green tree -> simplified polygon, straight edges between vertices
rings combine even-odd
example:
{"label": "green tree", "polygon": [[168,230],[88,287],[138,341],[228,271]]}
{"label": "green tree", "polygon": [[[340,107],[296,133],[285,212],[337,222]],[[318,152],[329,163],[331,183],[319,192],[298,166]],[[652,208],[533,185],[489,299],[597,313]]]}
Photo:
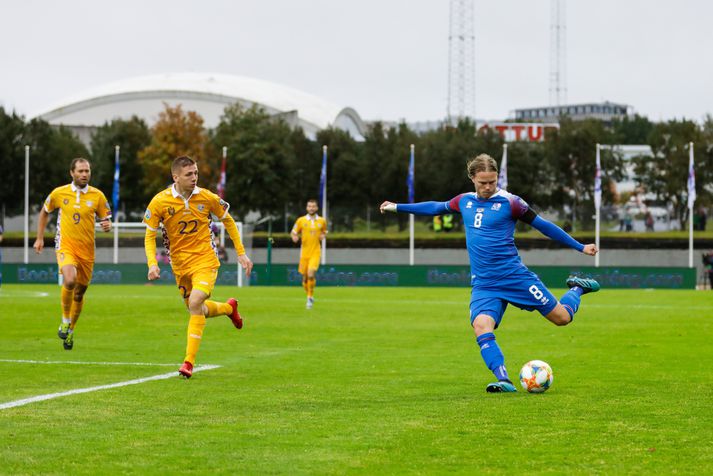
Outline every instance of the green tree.
{"label": "green tree", "polygon": [[291,196],[288,203],[291,210],[295,211],[298,215],[303,213],[307,199],[318,198],[322,156],[322,145],[313,140],[308,140],[301,128],[293,129],[290,135],[290,145],[295,156],[295,162],[292,170],[291,179]]}
{"label": "green tree", "polygon": [[[426,200],[421,198],[427,196],[427,173],[424,168],[427,160],[420,137],[404,123],[390,128],[385,128],[382,123],[377,122],[367,131],[364,142],[360,148],[361,152],[360,165],[354,168],[360,172],[358,177],[352,177],[353,182],[360,188],[362,203],[372,207],[376,211],[380,203],[386,199],[398,202],[408,202],[408,190],[407,181],[410,156],[410,145],[415,144],[415,201]],[[407,215],[397,215],[399,228],[403,229],[408,221]],[[382,229],[389,223],[393,223],[393,218],[382,217],[381,222]]]}
{"label": "green tree", "polygon": [[30,201],[32,206],[38,206],[55,187],[71,182],[69,171],[71,160],[78,157],[89,158],[88,150],[80,140],[67,128],[63,126],[56,128],[45,121],[40,119],[34,119],[26,124],[22,140],[23,144],[31,145],[30,172]]}
{"label": "green tree", "polygon": [[650,121],[647,117],[638,115],[627,116],[622,119],[613,119],[611,127],[613,136],[612,140],[617,144],[647,144],[651,133],[654,128],[654,123]]}
{"label": "green tree", "polygon": [[[368,129],[364,137],[364,142],[361,148],[362,180],[365,195],[361,204],[365,207],[373,206],[375,210],[382,200],[406,201],[405,185],[393,187],[389,184],[397,183],[399,177],[404,177],[407,170],[393,155],[394,144],[393,135],[389,136],[388,131],[381,122],[375,122]],[[388,220],[381,216],[379,222],[382,229],[386,227],[388,223],[393,223],[390,216]]]}
{"label": "green tree", "polygon": [[[711,178],[710,165],[710,152],[704,139],[704,134],[694,121],[684,120],[673,120],[663,123],[656,124],[650,136],[649,143],[652,149],[653,157],[638,157],[634,159],[636,179],[644,188],[646,192],[654,193],[658,200],[670,205],[673,210],[674,217],[678,219],[683,229],[687,218],[687,185],[689,158],[689,142],[701,145],[699,158],[703,159],[696,169],[696,185],[697,191],[703,191],[705,183],[710,183]],[[703,199],[707,198],[704,193]]]}
{"label": "green tree", "polygon": [[283,119],[271,117],[262,109],[256,106],[246,109],[236,103],[225,108],[219,124],[212,135],[211,140],[214,148],[228,147],[226,190],[226,200],[231,203],[231,209],[242,216],[253,209],[264,214],[281,214],[284,210],[285,204],[290,202],[294,194],[293,171],[297,165],[297,160],[294,152],[295,134]]}
{"label": "green tree", "polygon": [[423,160],[418,164],[417,175],[417,201],[428,200],[447,200],[462,192],[472,191],[472,186],[466,174],[466,161],[479,153],[477,146],[477,138],[475,124],[469,121],[462,121],[455,127],[447,127],[427,132],[422,135],[418,151],[418,158]]}
{"label": "green tree", "polygon": [[[351,229],[355,217],[362,214],[364,204],[368,203],[368,194],[363,185],[371,174],[366,170],[360,156],[359,145],[348,133],[339,129],[329,128],[318,132],[316,141],[319,146],[328,146],[328,201],[331,230]],[[321,169],[316,168],[315,172],[318,177]]]}
{"label": "green tree", "polygon": [[[568,119],[562,119],[559,131],[549,131],[545,143],[545,158],[553,179],[551,203],[567,204],[573,212],[572,223],[579,219],[586,226],[591,225],[594,212],[594,179],[596,168],[596,144],[611,145],[614,138],[601,121],[591,119],[575,122]],[[625,172],[625,163],[619,154],[609,152],[601,155],[603,203],[611,203],[612,197],[610,182],[623,180]]]}
{"label": "green tree", "polygon": [[8,113],[0,106],[0,169],[17,175],[14,180],[7,180],[0,189],[0,209],[4,208],[8,214],[13,215],[20,212],[24,203],[21,198],[24,194],[24,144],[23,140],[25,125],[23,118],[14,112]]}
{"label": "green tree", "polygon": [[211,188],[215,183],[219,173],[218,160],[203,124],[203,119],[199,114],[193,111],[184,112],[180,104],[174,107],[165,103],[165,109],[159,115],[159,119],[151,129],[152,136],[150,145],[139,151],[138,160],[142,170],[142,185],[150,196],[158,192],[172,182],[170,167],[175,158],[182,155],[190,156],[198,163],[199,175],[199,184]]}
{"label": "green tree", "polygon": [[521,197],[536,210],[555,209],[560,209],[562,204],[553,199],[554,179],[550,164],[545,159],[545,152],[543,144],[538,142],[513,142],[508,145],[508,191]]}
{"label": "green tree", "polygon": [[706,115],[701,128],[701,133],[700,142],[696,144],[694,148],[696,173],[697,203],[703,206],[711,206],[713,203],[713,191],[711,186],[713,185],[713,116]]}
{"label": "green tree", "polygon": [[128,120],[117,119],[98,128],[92,136],[91,143],[93,170],[93,184],[102,190],[110,201],[113,192],[115,163],[115,146],[120,146],[120,205],[127,213],[134,212],[141,213],[155,192],[155,189],[149,189],[143,186],[143,170],[138,161],[138,153],[150,145],[151,141],[151,135],[148,127],[142,119],[134,116]]}
{"label": "green tree", "polygon": [[490,130],[477,132],[475,123],[469,120],[462,120],[454,127],[446,127],[425,133],[421,138],[420,154],[423,158],[423,162],[419,167],[419,172],[417,176],[417,185],[426,193],[418,199],[437,200],[448,200],[459,193],[473,191],[473,185],[467,174],[466,167],[467,161],[483,153],[490,155],[499,163],[502,156],[503,139],[496,133]]}

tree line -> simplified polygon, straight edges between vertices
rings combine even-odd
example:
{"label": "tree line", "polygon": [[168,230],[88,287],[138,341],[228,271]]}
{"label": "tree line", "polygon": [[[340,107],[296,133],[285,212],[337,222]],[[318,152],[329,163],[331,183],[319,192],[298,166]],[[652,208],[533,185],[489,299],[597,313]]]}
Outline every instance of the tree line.
{"label": "tree line", "polygon": [[[331,220],[336,229],[350,229],[356,219],[372,209],[374,224],[386,225],[375,213],[379,203],[385,199],[400,202],[407,201],[407,175],[410,143],[415,145],[415,200],[446,200],[473,188],[465,173],[466,160],[480,153],[488,153],[500,163],[504,140],[493,131],[479,133],[471,120],[419,134],[403,123],[391,127],[379,122],[371,124],[363,140],[357,141],[344,131],[330,127],[319,132],[315,140],[258,107],[244,108],[236,104],[226,107],[217,127],[208,131],[198,113],[167,105],[152,128],[138,117],[105,123],[93,133],[89,149],[64,126],[55,127],[40,119],[27,120],[0,107],[0,167],[14,176],[0,190],[0,202],[8,215],[22,212],[24,189],[24,145],[31,145],[30,200],[37,207],[52,188],[69,181],[68,165],[72,157],[89,157],[93,166],[92,184],[112,196],[115,145],[121,146],[121,209],[133,220],[138,220],[152,195],[171,183],[170,164],[175,156],[186,154],[199,161],[200,185],[215,190],[219,178],[222,147],[228,147],[226,196],[233,214],[241,219],[252,210],[264,215],[302,214],[305,201],[318,195],[322,145],[328,145],[328,196]],[[677,219],[686,220],[686,181],[688,173],[688,142],[695,142],[697,204],[710,205],[713,198],[710,187],[713,182],[713,119],[709,116],[701,123],[681,118],[655,124],[641,115],[606,123],[593,119],[575,122],[562,117],[559,130],[548,130],[544,142],[512,142],[508,144],[508,189],[541,211],[548,210],[575,217],[586,228],[592,221],[596,144],[649,144],[655,157],[636,157],[632,162],[635,182],[659,203],[672,208]],[[626,200],[613,185],[624,178],[627,164],[619,154],[607,150],[601,154],[603,203],[609,206]]]}

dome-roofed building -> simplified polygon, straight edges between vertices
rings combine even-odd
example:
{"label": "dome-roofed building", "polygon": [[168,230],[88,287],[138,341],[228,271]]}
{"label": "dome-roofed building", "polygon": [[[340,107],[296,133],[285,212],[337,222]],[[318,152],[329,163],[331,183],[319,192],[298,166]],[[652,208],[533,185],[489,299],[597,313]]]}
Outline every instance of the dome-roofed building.
{"label": "dome-roofed building", "polygon": [[174,106],[181,104],[185,111],[195,111],[201,115],[207,128],[214,128],[218,123],[225,107],[236,102],[247,108],[256,105],[262,108],[270,115],[279,115],[293,127],[301,127],[307,136],[313,138],[319,130],[332,126],[347,131],[355,138],[362,139],[366,126],[355,110],[348,107],[341,108],[323,99],[293,88],[253,78],[220,74],[198,73],[172,73],[131,78],[106,84],[66,99],[30,117],[39,117],[54,125],[65,125],[75,131],[83,142],[88,143],[94,129],[114,119],[129,119],[133,114],[143,119],[151,126],[155,123],[160,112],[164,110],[164,103]]}

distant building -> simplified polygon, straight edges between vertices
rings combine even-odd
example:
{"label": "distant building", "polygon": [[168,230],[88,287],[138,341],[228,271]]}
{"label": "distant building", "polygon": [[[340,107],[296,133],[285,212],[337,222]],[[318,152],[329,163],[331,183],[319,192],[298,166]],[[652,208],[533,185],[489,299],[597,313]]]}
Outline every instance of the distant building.
{"label": "distant building", "polygon": [[607,101],[602,103],[588,103],[515,109],[511,115],[514,120],[521,121],[548,122],[556,122],[562,117],[568,117],[575,121],[587,119],[598,119],[606,122],[610,122],[614,119],[622,119],[628,116],[632,111],[632,107],[624,104],[611,103]]}
{"label": "distant building", "polygon": [[281,85],[253,78],[228,75],[201,73],[177,73],[131,78],[107,84],[64,100],[30,117],[39,117],[54,125],[65,125],[75,132],[82,141],[88,144],[94,130],[105,123],[117,119],[128,119],[134,115],[145,120],[150,127],[155,123],[166,104],[173,106],[181,104],[185,111],[194,111],[201,115],[207,128],[216,128],[226,106],[238,103],[247,108],[256,105],[265,110],[269,115],[280,117],[293,127],[301,127],[309,138],[314,138],[317,132],[328,127],[333,127],[347,131],[356,139],[360,139],[366,131],[366,126],[356,111],[348,107],[341,107],[316,96]]}

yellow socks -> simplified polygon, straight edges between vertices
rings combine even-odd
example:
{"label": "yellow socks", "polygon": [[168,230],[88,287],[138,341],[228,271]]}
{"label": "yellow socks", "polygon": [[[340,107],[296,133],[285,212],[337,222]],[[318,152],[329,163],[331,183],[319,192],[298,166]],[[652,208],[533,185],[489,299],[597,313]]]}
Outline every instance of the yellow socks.
{"label": "yellow socks", "polygon": [[213,317],[217,316],[228,315],[232,313],[232,307],[228,304],[207,300],[203,303],[207,310],[206,317]]}
{"label": "yellow socks", "polygon": [[74,291],[66,288],[67,287],[62,286],[61,291],[61,296],[62,318],[69,318],[73,301],[73,297]]}
{"label": "yellow socks", "polygon": [[190,362],[191,364],[195,364],[196,356],[199,349],[203,333],[206,323],[206,318],[202,315],[191,315],[189,322],[187,336],[187,342],[186,355],[184,361]]}
{"label": "yellow socks", "polygon": [[74,330],[77,320],[78,320],[82,310],[84,302],[84,296],[80,301],[72,300],[72,303],[70,311],[70,319],[71,317],[70,329]]}
{"label": "yellow socks", "polygon": [[306,288],[308,297],[313,297],[316,284],[316,278],[308,278],[307,280],[307,284]]}

